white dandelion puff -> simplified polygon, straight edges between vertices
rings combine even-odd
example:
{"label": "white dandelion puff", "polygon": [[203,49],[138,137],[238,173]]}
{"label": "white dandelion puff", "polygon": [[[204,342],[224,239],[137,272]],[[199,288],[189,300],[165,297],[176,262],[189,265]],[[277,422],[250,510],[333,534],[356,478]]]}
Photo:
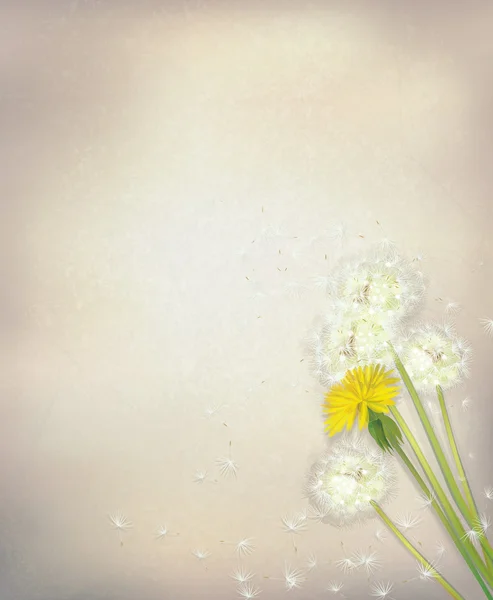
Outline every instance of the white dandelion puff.
{"label": "white dandelion puff", "polygon": [[289,565],[285,564],[283,573],[285,584],[286,589],[289,591],[300,588],[305,581],[306,580],[303,571],[296,569],[292,569]]}
{"label": "white dandelion puff", "polygon": [[194,556],[200,561],[202,561],[206,559],[211,556],[211,552],[209,550],[205,549],[194,549],[192,552],[193,556]]}
{"label": "white dandelion puff", "polygon": [[250,581],[255,575],[255,574],[247,570],[240,566],[229,576],[240,584],[246,583]]}
{"label": "white dandelion puff", "polygon": [[240,597],[246,599],[244,600],[249,600],[255,598],[260,595],[261,591],[260,589],[256,587],[253,583],[249,582],[245,582],[239,585],[237,590]]}
{"label": "white dandelion puff", "polygon": [[331,592],[335,594],[339,593],[345,585],[341,582],[337,581],[329,581],[327,588],[327,591]]}
{"label": "white dandelion puff", "polygon": [[464,378],[468,376],[471,351],[468,344],[454,334],[452,327],[434,324],[427,324],[412,329],[410,334],[403,341],[403,351],[401,355],[402,361],[417,390],[422,392],[436,394],[437,384],[444,390],[449,389],[461,382]]}
{"label": "white dandelion puff", "polygon": [[468,397],[467,397],[461,401],[461,407],[463,411],[467,411],[469,408],[471,404],[471,399]]}
{"label": "white dandelion puff", "polygon": [[417,527],[421,523],[422,519],[418,516],[416,516],[411,513],[407,513],[403,515],[398,515],[395,519],[396,525],[400,527],[406,531],[413,528]]}
{"label": "white dandelion puff", "polygon": [[332,446],[331,450],[323,454],[310,470],[305,485],[305,493],[312,506],[328,513],[322,522],[340,526],[348,526],[376,515],[371,500],[382,504],[395,493],[394,485],[396,480],[394,465],[391,460],[380,450],[368,447],[361,439],[353,440],[343,438]]}
{"label": "white dandelion puff", "polygon": [[484,488],[483,492],[485,497],[489,500],[493,500],[493,486],[488,486]]}
{"label": "white dandelion puff", "polygon": [[327,290],[330,281],[329,277],[325,276],[316,276],[312,278],[312,283],[315,289]]}
{"label": "white dandelion puff", "polygon": [[391,582],[374,582],[371,586],[371,596],[375,597],[380,600],[393,600],[390,594],[394,587]]}
{"label": "white dandelion puff", "polygon": [[480,321],[483,327],[484,332],[489,336],[493,336],[493,319],[489,318],[481,318]]}
{"label": "white dandelion puff", "polygon": [[478,528],[474,527],[471,529],[467,530],[464,534],[461,539],[465,541],[467,540],[475,546],[477,546],[483,536],[483,532]]}

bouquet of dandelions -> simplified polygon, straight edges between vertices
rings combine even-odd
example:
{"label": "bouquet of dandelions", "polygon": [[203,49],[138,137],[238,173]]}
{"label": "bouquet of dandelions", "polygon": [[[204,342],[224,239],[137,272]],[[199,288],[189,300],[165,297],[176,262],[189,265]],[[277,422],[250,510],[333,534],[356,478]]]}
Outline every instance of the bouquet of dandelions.
{"label": "bouquet of dandelions", "polygon": [[[470,350],[467,344],[456,335],[451,327],[436,324],[410,325],[409,321],[419,306],[424,290],[421,274],[414,269],[413,264],[400,257],[392,250],[377,251],[365,257],[343,263],[329,280],[328,289],[330,308],[324,327],[316,336],[311,350],[316,373],[323,385],[329,388],[324,402],[325,428],[330,437],[355,427],[357,420],[359,430],[367,429],[376,444],[370,446],[359,437],[351,439],[348,434],[336,443],[313,465],[306,483],[306,494],[320,520],[339,526],[346,526],[376,513],[412,554],[428,575],[440,583],[453,598],[464,598],[400,531],[381,506],[392,495],[395,478],[391,455],[398,455],[442,523],[487,598],[493,599],[493,550],[486,536],[489,519],[479,515],[460,457],[445,404],[444,393],[467,375]],[[442,473],[439,479],[396,404],[396,399],[405,388],[415,408]],[[421,399],[425,394],[434,394],[439,407],[453,459],[450,465]],[[405,446],[405,440],[412,451],[412,456]]]}

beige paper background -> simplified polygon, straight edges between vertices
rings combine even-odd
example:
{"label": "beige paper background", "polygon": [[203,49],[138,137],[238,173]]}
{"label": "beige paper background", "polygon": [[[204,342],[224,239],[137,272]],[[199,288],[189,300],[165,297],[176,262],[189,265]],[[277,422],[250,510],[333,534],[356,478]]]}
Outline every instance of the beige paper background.
{"label": "beige paper background", "polygon": [[[371,583],[362,571],[344,577],[332,562],[355,550],[376,549],[384,564],[374,579],[393,582],[395,599],[447,597],[438,585],[420,580],[413,560],[390,535],[383,545],[375,537],[378,521],[348,533],[313,523],[295,542],[282,530],[281,517],[307,506],[300,493],[304,474],[324,446],[319,407],[323,392],[303,361],[303,341],[324,309],[324,296],[316,284],[343,253],[365,249],[387,236],[409,257],[425,257],[420,266],[430,283],[423,318],[441,318],[449,301],[462,304],[456,327],[474,346],[472,379],[449,395],[452,419],[481,510],[491,510],[482,488],[492,484],[491,340],[484,334],[478,319],[493,316],[491,225],[492,221],[491,10],[487,2],[394,7],[394,3],[239,3],[75,2],[2,2],[0,48],[2,203],[1,237],[2,327],[0,597],[4,600],[146,599],[233,598],[236,586],[228,576],[237,564],[233,546],[219,543],[253,536],[256,550],[246,561],[264,598],[277,599],[286,595],[282,578],[284,562],[303,569],[311,551],[319,563],[292,598],[326,598],[328,580],[343,580],[345,598],[367,598]],[[431,559],[438,541],[444,542],[443,572],[468,600],[482,597],[433,515],[421,511],[422,523],[411,533]],[[399,470],[399,498],[387,506],[391,516],[419,511],[418,495],[405,473]],[[215,459],[228,453],[229,444],[239,467],[236,481],[218,475]],[[135,524],[121,544],[106,515],[120,510]],[[180,535],[157,541],[154,534],[162,523]],[[191,553],[196,548],[208,549],[212,555],[201,564]],[[208,470],[210,482],[193,483],[195,470]],[[331,235],[342,223],[347,231],[342,245]],[[211,419],[203,418],[206,408],[223,405]],[[469,395],[472,407],[465,413],[459,405]]]}

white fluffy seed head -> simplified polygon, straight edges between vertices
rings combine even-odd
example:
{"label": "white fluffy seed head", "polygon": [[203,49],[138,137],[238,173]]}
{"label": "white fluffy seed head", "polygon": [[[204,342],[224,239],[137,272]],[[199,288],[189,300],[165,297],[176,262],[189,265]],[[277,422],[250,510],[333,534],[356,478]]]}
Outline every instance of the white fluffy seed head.
{"label": "white fluffy seed head", "polygon": [[412,313],[418,305],[424,294],[424,285],[413,264],[400,256],[391,248],[378,248],[365,256],[342,263],[335,271],[329,281],[328,291],[330,300],[354,320],[358,320],[369,317],[375,320],[385,327],[393,326]]}
{"label": "white fluffy seed head", "polygon": [[342,315],[336,313],[335,318],[327,319],[324,326],[319,334],[313,338],[311,349],[312,363],[314,371],[323,386],[330,386],[343,378],[346,372],[358,366],[378,363],[391,367],[393,363],[389,347],[390,334],[388,329],[384,328],[377,320],[369,317],[355,321],[350,317]]}
{"label": "white fluffy seed head", "polygon": [[403,363],[417,390],[423,392],[436,393],[436,386],[440,385],[444,390],[449,389],[461,382],[468,374],[471,351],[467,342],[457,337],[451,325],[426,324],[412,329],[402,344],[403,349],[401,355]]}
{"label": "white fluffy seed head", "polygon": [[344,263],[328,278],[327,285],[329,300],[328,316],[320,331],[313,337],[310,349],[314,371],[323,386],[330,386],[342,379],[347,370],[372,363],[379,363],[388,366],[394,366],[388,342],[395,337],[396,332],[405,319],[411,315],[419,304],[424,292],[424,286],[413,265],[390,250],[379,249],[364,257]]}
{"label": "white fluffy seed head", "polygon": [[393,464],[389,457],[376,448],[369,448],[361,438],[350,439],[345,437],[333,445],[329,451],[323,454],[310,470],[305,487],[305,493],[314,509],[325,516],[320,521],[341,527],[350,526],[357,522],[363,521],[376,514],[371,504],[372,500],[381,504],[394,495],[396,478]]}

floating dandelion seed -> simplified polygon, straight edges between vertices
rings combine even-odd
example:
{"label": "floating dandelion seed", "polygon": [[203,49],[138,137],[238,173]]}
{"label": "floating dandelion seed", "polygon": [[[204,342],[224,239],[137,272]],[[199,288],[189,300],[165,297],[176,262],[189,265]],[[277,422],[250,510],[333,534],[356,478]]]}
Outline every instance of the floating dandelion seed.
{"label": "floating dandelion seed", "polygon": [[307,558],[307,571],[311,571],[317,567],[317,558],[315,554],[314,553],[310,553]]}
{"label": "floating dandelion seed", "polygon": [[220,474],[226,478],[232,477],[236,477],[238,470],[238,466],[236,462],[232,459],[231,454],[231,441],[229,444],[229,455],[226,457],[217,458],[216,463],[219,469]]}
{"label": "floating dandelion seed", "polygon": [[304,293],[307,289],[307,286],[301,283],[295,281],[291,281],[285,285],[285,289],[288,296],[294,299],[300,298]]}
{"label": "floating dandelion seed", "polygon": [[362,555],[362,559],[361,566],[365,566],[364,567],[368,575],[372,575],[374,572],[382,567],[382,563],[375,551],[370,553]]}
{"label": "floating dandelion seed", "polygon": [[331,227],[327,232],[327,236],[331,241],[341,243],[345,240],[347,232],[346,227],[344,223],[340,223]]}
{"label": "floating dandelion seed", "polygon": [[123,545],[123,541],[121,535],[123,532],[127,531],[133,527],[132,522],[122,513],[116,513],[108,515],[108,516],[113,526],[118,532],[120,544]]}
{"label": "floating dandelion seed", "polygon": [[371,596],[375,597],[381,600],[385,599],[389,600],[393,600],[389,595],[393,588],[393,584],[389,582],[386,583],[382,582],[374,582],[371,586]]}
{"label": "floating dandelion seed", "polygon": [[353,569],[357,568],[357,566],[353,561],[351,558],[346,557],[344,558],[336,561],[335,564],[342,572],[346,574],[350,573]]}
{"label": "floating dandelion seed", "polygon": [[211,406],[207,406],[204,412],[204,418],[210,419],[218,413],[218,411],[225,405],[209,405]]}
{"label": "floating dandelion seed", "polygon": [[474,529],[479,532],[479,537],[483,537],[486,533],[486,532],[491,526],[492,522],[490,517],[483,512],[479,517],[479,518],[474,521]]}
{"label": "floating dandelion seed", "polygon": [[436,551],[438,556],[441,557],[446,551],[446,549],[442,542],[437,542],[436,547]]}
{"label": "floating dandelion seed", "polygon": [[243,567],[240,566],[229,576],[236,581],[241,584],[246,583],[252,579],[255,575],[254,573],[245,570]]}
{"label": "floating dandelion seed", "polygon": [[244,582],[239,586],[237,590],[240,597],[246,599],[244,600],[249,600],[255,598],[260,595],[261,591],[259,588],[255,587],[253,583],[249,582]]}
{"label": "floating dandelion seed", "polygon": [[206,480],[208,475],[207,471],[196,471],[194,475],[193,481],[198,484],[203,484]]}
{"label": "floating dandelion seed", "polygon": [[211,554],[209,550],[205,549],[194,549],[192,552],[193,556],[194,556],[200,561],[202,561],[206,559],[211,556]]}
{"label": "floating dandelion seed", "polygon": [[429,491],[431,492],[425,492],[419,495],[418,500],[420,504],[422,509],[426,509],[430,507],[436,500],[436,497],[433,491]]}
{"label": "floating dandelion seed", "polygon": [[424,563],[418,562],[417,567],[419,578],[426,581],[435,578],[438,574],[432,563]]}
{"label": "floating dandelion seed", "polygon": [[488,335],[493,336],[493,319],[489,318],[481,318],[480,321],[483,327],[484,332]]}
{"label": "floating dandelion seed", "polygon": [[333,581],[329,581],[327,588],[327,591],[329,591],[335,594],[339,593],[345,585],[341,582]]}
{"label": "floating dandelion seed", "polygon": [[488,486],[484,488],[484,496],[489,500],[493,500],[493,486]]}
{"label": "floating dandelion seed", "polygon": [[468,397],[466,397],[461,403],[461,407],[463,411],[467,411],[471,404],[471,399]]}
{"label": "floating dandelion seed", "polygon": [[228,542],[221,540],[221,543],[228,545],[235,545],[235,550],[239,556],[247,556],[251,554],[255,548],[252,542],[254,540],[251,538],[245,538],[237,542]]}
{"label": "floating dandelion seed", "polygon": [[406,513],[406,514],[399,516],[395,519],[395,523],[400,527],[406,531],[416,527],[420,524],[422,519],[418,516],[415,516],[410,513]]}
{"label": "floating dandelion seed", "polygon": [[328,288],[329,282],[330,281],[329,277],[325,276],[317,276],[313,278],[312,277],[313,286],[318,289],[325,290]]}
{"label": "floating dandelion seed", "polygon": [[291,534],[299,534],[306,529],[306,525],[307,517],[305,513],[298,513],[298,514],[286,516],[281,519],[283,526],[284,531]]}
{"label": "floating dandelion seed", "polygon": [[286,564],[283,572],[285,583],[286,589],[289,591],[295,589],[300,588],[305,581],[304,573],[298,569],[292,569]]}
{"label": "floating dandelion seed", "polygon": [[158,530],[156,534],[156,539],[163,539],[168,536],[177,536],[180,534],[178,533],[171,533],[167,527],[165,526],[167,525],[162,525]]}
{"label": "floating dandelion seed", "polygon": [[445,310],[446,314],[451,315],[457,314],[461,309],[461,305],[457,302],[452,301],[448,302],[445,308]]}
{"label": "floating dandelion seed", "polygon": [[387,534],[386,530],[382,530],[380,529],[375,532],[375,536],[376,538],[379,542],[384,543],[387,538]]}

